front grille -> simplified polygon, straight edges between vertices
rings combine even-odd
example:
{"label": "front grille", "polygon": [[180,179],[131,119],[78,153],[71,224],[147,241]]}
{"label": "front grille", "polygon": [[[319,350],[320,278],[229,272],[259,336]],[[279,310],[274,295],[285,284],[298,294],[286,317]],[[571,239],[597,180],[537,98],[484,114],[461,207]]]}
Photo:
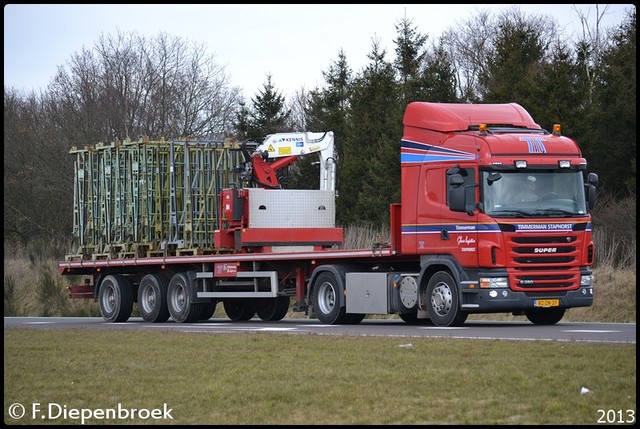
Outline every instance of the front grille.
{"label": "front grille", "polygon": [[550,269],[542,271],[529,269],[517,270],[513,277],[518,288],[525,289],[556,288],[567,289],[575,285],[576,281],[579,281],[580,273],[571,267],[564,267],[560,269]]}
{"label": "front grille", "polygon": [[510,236],[510,257],[512,269],[510,276],[510,284],[514,290],[539,291],[576,289],[579,285],[580,277],[579,269],[576,265],[579,256],[578,251],[580,247],[579,237],[574,235],[569,236],[555,235],[527,235]]}

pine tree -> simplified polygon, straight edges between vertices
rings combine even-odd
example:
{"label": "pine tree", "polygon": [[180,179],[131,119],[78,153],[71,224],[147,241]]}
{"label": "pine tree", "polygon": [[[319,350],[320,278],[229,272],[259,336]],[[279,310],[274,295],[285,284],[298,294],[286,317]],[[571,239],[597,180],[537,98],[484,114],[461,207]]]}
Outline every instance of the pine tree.
{"label": "pine tree", "polygon": [[399,92],[393,65],[385,60],[386,53],[375,40],[368,56],[370,61],[359,77],[355,79],[351,101],[350,120],[351,130],[347,139],[342,139],[344,154],[341,164],[341,189],[338,205],[339,221],[344,224],[366,221],[376,225],[388,224],[390,203],[399,201],[400,179],[400,155],[399,144],[402,134],[402,117],[403,107],[399,101]]}
{"label": "pine tree", "polygon": [[397,36],[394,40],[395,46],[396,58],[394,62],[395,67],[399,75],[399,83],[402,93],[402,100],[406,104],[412,101],[416,101],[421,99],[423,95],[421,89],[423,86],[421,79],[420,72],[425,56],[424,46],[429,36],[419,33],[411,21],[404,17],[395,25]]}
{"label": "pine tree", "polygon": [[[333,131],[335,140],[335,156],[338,163],[338,179],[340,173],[342,154],[342,140],[347,138],[349,114],[349,101],[351,92],[352,72],[348,65],[344,50],[339,50],[338,59],[330,64],[328,70],[322,72],[326,84],[325,88],[317,88],[309,93],[308,106],[306,112],[306,121],[309,131],[319,132],[324,131]],[[295,174],[291,179],[291,186],[300,189],[319,189],[319,168],[316,162],[317,158],[313,155],[302,158],[296,162]]]}
{"label": "pine tree", "polygon": [[635,194],[636,190],[636,16],[634,8],[619,27],[612,34],[612,43],[604,49],[598,68],[600,78],[596,81],[593,94],[593,104],[586,127],[588,131],[583,137],[588,144],[585,152],[591,169],[599,174],[602,185],[616,194]]}

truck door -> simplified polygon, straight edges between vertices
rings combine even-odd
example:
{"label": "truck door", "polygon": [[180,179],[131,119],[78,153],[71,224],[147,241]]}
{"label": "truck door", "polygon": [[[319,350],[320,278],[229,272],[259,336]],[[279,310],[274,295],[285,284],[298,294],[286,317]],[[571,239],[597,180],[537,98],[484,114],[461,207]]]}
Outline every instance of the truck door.
{"label": "truck door", "polygon": [[[478,171],[473,165],[462,165],[452,168],[443,168],[440,173],[444,175],[443,181],[446,203],[441,206],[440,215],[442,226],[439,245],[442,253],[453,255],[462,266],[477,266],[478,262],[478,212],[477,207],[478,195]],[[453,200],[455,192],[454,188],[459,188],[458,192],[464,192],[464,204],[460,207],[455,208]],[[454,174],[458,176],[455,180],[458,184],[453,184],[450,178]]]}

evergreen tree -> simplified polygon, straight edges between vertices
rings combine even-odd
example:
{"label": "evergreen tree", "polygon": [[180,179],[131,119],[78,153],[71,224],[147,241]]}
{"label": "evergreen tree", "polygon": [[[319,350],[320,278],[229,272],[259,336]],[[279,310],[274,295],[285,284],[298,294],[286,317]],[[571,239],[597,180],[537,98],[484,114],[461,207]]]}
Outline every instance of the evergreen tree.
{"label": "evergreen tree", "polygon": [[402,94],[402,102],[406,104],[412,101],[416,101],[421,99],[423,95],[421,89],[423,85],[421,81],[420,70],[425,57],[424,46],[429,36],[419,33],[411,21],[404,17],[395,25],[397,36],[394,40],[395,46],[396,58],[394,62],[395,67],[399,75],[399,83]]}
{"label": "evergreen tree", "polygon": [[545,47],[541,32],[541,28],[534,24],[535,21],[526,19],[520,15],[515,14],[511,17],[503,16],[497,26],[498,31],[495,38],[493,52],[487,59],[487,68],[480,78],[480,82],[486,90],[483,102],[492,103],[517,102],[525,106],[530,106],[534,100],[532,96],[533,88],[533,80],[538,72],[545,53]]}
{"label": "evergreen tree", "polygon": [[[351,90],[352,72],[348,65],[344,51],[340,50],[338,54],[338,59],[331,63],[328,70],[322,72],[326,86],[310,91],[306,114],[306,121],[309,131],[319,132],[324,131],[333,131],[335,140],[335,154],[338,165],[338,175],[342,156],[341,143],[342,139],[347,137],[349,114],[349,101]],[[295,173],[291,180],[291,186],[300,189],[318,189],[320,175],[316,155],[301,158],[296,164]]]}
{"label": "evergreen tree", "polygon": [[341,161],[341,190],[338,202],[338,216],[340,223],[345,224],[364,221],[377,225],[388,224],[390,203],[399,201],[400,189],[400,142],[402,134],[402,114],[404,107],[399,104],[399,93],[393,65],[385,59],[386,52],[380,48],[379,42],[373,41],[372,51],[367,55],[370,61],[361,74],[355,79],[351,101],[350,130],[348,137],[342,140],[344,157]]}
{"label": "evergreen tree", "polygon": [[585,128],[587,132],[582,137],[587,143],[585,155],[589,161],[590,169],[598,173],[603,186],[616,194],[636,193],[636,16],[634,7],[620,27],[612,33],[612,43],[603,51],[602,60],[598,67],[599,78],[594,86],[593,99],[594,103]]}
{"label": "evergreen tree", "polygon": [[536,119],[537,123],[545,129],[551,131],[555,123],[559,123],[562,127],[562,134],[573,137],[582,119],[582,101],[584,97],[583,87],[580,83],[580,68],[572,55],[570,47],[558,40],[556,45],[551,50],[551,60],[541,64],[539,73],[533,77],[532,100],[539,100],[526,106],[527,111]]}
{"label": "evergreen tree", "polygon": [[456,95],[457,79],[453,62],[448,51],[446,51],[441,40],[438,46],[434,46],[432,52],[425,57],[425,65],[422,74],[422,86],[419,91],[417,100],[446,103],[451,103],[459,101]]}
{"label": "evergreen tree", "polygon": [[245,120],[245,122],[242,126],[246,128],[246,138],[259,140],[270,134],[288,131],[288,122],[290,112],[285,106],[285,98],[274,86],[272,82],[272,76],[268,74],[267,79],[262,88],[252,100],[252,107],[249,111],[246,119],[240,116],[237,117],[238,121]]}
{"label": "evergreen tree", "polygon": [[250,118],[250,113],[244,101],[239,101],[239,108],[236,114],[235,126],[235,130],[236,138],[240,140],[247,140],[252,132]]}

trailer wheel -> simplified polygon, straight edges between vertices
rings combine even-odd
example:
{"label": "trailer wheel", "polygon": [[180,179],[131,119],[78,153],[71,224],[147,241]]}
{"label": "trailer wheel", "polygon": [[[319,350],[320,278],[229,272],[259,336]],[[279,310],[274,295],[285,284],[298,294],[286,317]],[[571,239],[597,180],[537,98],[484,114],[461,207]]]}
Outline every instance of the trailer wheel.
{"label": "trailer wheel", "polygon": [[314,284],[313,293],[313,303],[316,316],[321,322],[329,324],[343,324],[347,322],[348,318],[345,308],[340,306],[340,293],[342,293],[335,276],[333,273],[326,271],[319,274]]}
{"label": "trailer wheel", "polygon": [[100,285],[99,296],[99,305],[102,317],[109,322],[126,322],[131,315],[133,306],[133,294],[132,287],[128,279],[119,275],[108,275],[102,281]]}
{"label": "trailer wheel", "polygon": [[461,310],[459,304],[458,288],[455,281],[449,273],[442,271],[436,273],[430,280],[427,286],[426,303],[427,311],[430,319],[434,325],[446,327],[463,325],[466,320],[468,313]]}
{"label": "trailer wheel", "polygon": [[201,309],[201,313],[198,318],[198,320],[209,320],[213,315],[215,313],[217,302],[213,301],[213,302],[200,303]]}
{"label": "trailer wheel", "polygon": [[270,298],[261,298],[255,300],[255,305],[256,313],[261,320],[266,321],[279,321],[285,317],[289,309],[290,301],[290,297],[286,296],[280,296],[282,297]]}
{"label": "trailer wheel", "polygon": [[224,300],[223,304],[225,311],[230,320],[235,321],[246,321],[251,319],[256,313],[255,305],[252,300],[233,299],[228,300]]}
{"label": "trailer wheel", "polygon": [[157,274],[146,274],[140,282],[138,289],[138,308],[141,316],[146,322],[157,323],[162,323],[168,320],[170,316],[169,310],[167,306],[167,295],[168,281],[164,276]]}
{"label": "trailer wheel", "polygon": [[562,308],[542,308],[536,309],[525,310],[525,315],[529,321],[536,325],[551,325],[555,324],[560,321],[563,317],[566,309]]}
{"label": "trailer wheel", "polygon": [[169,282],[167,294],[167,304],[169,312],[174,321],[178,323],[190,323],[196,321],[200,317],[201,311],[201,306],[197,303],[193,302],[195,294],[193,286],[186,275],[182,273],[176,273]]}

